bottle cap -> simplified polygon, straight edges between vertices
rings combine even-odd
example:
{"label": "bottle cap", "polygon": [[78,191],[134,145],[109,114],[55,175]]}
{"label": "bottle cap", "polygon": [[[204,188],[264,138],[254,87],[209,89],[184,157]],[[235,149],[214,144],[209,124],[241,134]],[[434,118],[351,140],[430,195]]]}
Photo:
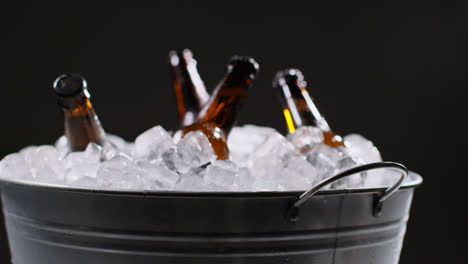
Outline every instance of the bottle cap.
{"label": "bottle cap", "polygon": [[249,76],[249,78],[253,79],[258,72],[260,67],[258,63],[252,58],[247,56],[232,56],[230,60],[228,66],[228,71],[233,72],[239,73],[240,74],[244,74]]}
{"label": "bottle cap", "polygon": [[78,74],[63,74],[56,79],[53,86],[56,94],[61,97],[72,97],[86,91],[87,87],[87,83],[85,79],[81,76]]}
{"label": "bottle cap", "polygon": [[304,77],[301,71],[297,69],[293,68],[292,68],[281,71],[280,71],[276,74],[274,79],[273,82],[273,86],[276,90],[276,88],[282,89],[282,86],[286,85],[290,87],[294,87],[296,86],[300,88],[302,88],[306,86],[306,81],[305,83]]}

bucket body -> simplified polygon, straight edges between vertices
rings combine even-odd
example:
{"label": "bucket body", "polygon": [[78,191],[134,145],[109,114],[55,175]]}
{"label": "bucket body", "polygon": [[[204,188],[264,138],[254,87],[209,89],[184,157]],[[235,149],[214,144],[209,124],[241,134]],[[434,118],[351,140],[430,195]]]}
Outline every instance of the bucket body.
{"label": "bucket body", "polygon": [[126,192],[94,191],[53,187],[45,187],[2,181],[1,185],[4,215],[14,264],[33,264],[37,263],[52,264],[162,264],[171,263],[210,264],[241,263],[249,264],[306,263],[358,264],[367,263],[392,264],[398,263],[415,185],[421,182],[421,178],[403,186],[384,202],[380,215],[375,217],[372,213],[375,200],[381,189],[340,192],[332,191],[321,191],[309,199],[300,209],[300,218],[294,222],[289,221],[285,214],[301,193],[292,192],[246,193],[222,193]]}

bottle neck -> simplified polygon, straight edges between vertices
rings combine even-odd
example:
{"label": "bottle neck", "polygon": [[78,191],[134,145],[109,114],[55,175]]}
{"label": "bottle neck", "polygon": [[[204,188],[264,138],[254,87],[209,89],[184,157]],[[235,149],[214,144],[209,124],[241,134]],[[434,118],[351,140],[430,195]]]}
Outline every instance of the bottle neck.
{"label": "bottle neck", "polygon": [[173,55],[171,63],[173,85],[176,97],[178,110],[180,118],[182,121],[182,125],[185,126],[192,124],[196,119],[197,115],[208,100],[209,96],[197,70],[195,60],[190,58],[187,60],[181,56]]}
{"label": "bottle neck", "polygon": [[330,127],[318,110],[304,86],[293,85],[284,83],[280,85],[280,102],[283,108],[283,113],[285,117],[289,132],[292,133],[298,128],[304,126],[314,126],[319,128],[324,131],[330,131]]}
{"label": "bottle neck", "polygon": [[[312,118],[308,118],[308,122],[312,125],[313,125],[319,128],[323,131],[331,131],[330,127],[325,119],[318,110],[312,99],[304,86],[301,90],[301,92],[303,99],[304,100],[299,103],[302,107],[306,106],[305,107],[304,112],[309,112]],[[305,105],[304,104],[305,101]]]}
{"label": "bottle neck", "polygon": [[64,117],[64,126],[65,134],[67,138],[69,146],[72,151],[82,151],[86,149],[87,146],[91,141],[102,146],[105,142],[105,133],[88,97],[82,96],[76,98],[58,98],[59,105],[62,106]]}
{"label": "bottle neck", "polygon": [[199,115],[198,122],[205,123],[210,122],[216,124],[216,126],[222,129],[227,135],[235,123],[237,115],[241,105],[244,100],[248,90],[252,83],[252,81],[249,77],[237,76],[233,73],[229,73],[214,91],[210,99]]}

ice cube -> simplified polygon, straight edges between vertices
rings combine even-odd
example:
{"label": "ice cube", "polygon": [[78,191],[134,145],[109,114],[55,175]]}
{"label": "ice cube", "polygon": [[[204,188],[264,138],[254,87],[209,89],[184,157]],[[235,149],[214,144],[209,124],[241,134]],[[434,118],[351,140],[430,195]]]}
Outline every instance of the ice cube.
{"label": "ice cube", "polygon": [[297,150],[293,144],[279,133],[275,132],[270,135],[254,152],[250,154],[248,162],[249,173],[255,178],[253,186],[253,190],[264,191],[295,190],[299,189],[304,190],[309,188],[317,173],[315,168],[313,168]]}
{"label": "ice cube", "polygon": [[135,148],[134,152],[136,157],[141,157],[146,156],[150,159],[159,159],[162,154],[172,147],[172,138],[166,130],[160,126],[156,126],[144,132],[137,137],[135,141]]}
{"label": "ice cube", "polygon": [[[324,136],[319,129],[312,127],[302,127],[286,138],[271,128],[247,125],[234,128],[228,138],[231,159],[226,161],[218,160],[206,136],[200,131],[191,132],[174,144],[180,132],[172,138],[161,126],[155,127],[138,136],[135,144],[129,143],[117,136],[107,134],[107,140],[103,147],[93,143],[89,144],[85,151],[70,153],[65,135],[60,137],[55,144],[55,148],[51,146],[33,146],[23,149],[18,153],[6,156],[0,163],[0,177],[4,177],[50,184],[65,184],[82,188],[100,189],[149,190],[169,190],[202,192],[225,191],[306,191],[323,179],[363,163],[381,161],[379,152],[371,142],[359,135],[349,135],[344,138],[347,148],[334,148],[321,144]],[[399,176],[398,172],[381,169],[347,177],[333,184],[330,188],[387,187],[393,184]]]}
{"label": "ice cube", "polygon": [[128,189],[126,190],[138,189],[143,190],[145,187],[145,183],[142,179],[140,173],[140,169],[130,160],[122,156],[117,156],[109,160],[101,163],[97,172],[98,182],[101,187],[107,189]]}
{"label": "ice cube", "polygon": [[365,177],[363,183],[358,187],[367,188],[376,188],[389,187],[396,183],[402,174],[398,171],[391,169],[377,169],[375,170],[371,170],[367,172],[367,177]]}
{"label": "ice cube", "polygon": [[[362,185],[364,181],[367,176],[367,172],[364,172],[355,174],[346,177],[335,182],[330,185],[330,189],[345,189],[356,188]],[[362,164],[353,157],[346,156],[339,161],[337,166],[333,172],[331,176],[333,176]]]}
{"label": "ice cube", "polygon": [[104,160],[108,160],[118,155],[124,156],[130,159],[133,157],[131,155],[134,151],[134,144],[129,143],[127,142],[123,139],[117,136],[110,134],[106,134],[106,142],[103,146],[102,153],[102,159]]}
{"label": "ice cube", "polygon": [[97,163],[94,163],[90,164],[76,165],[66,169],[65,172],[64,178],[66,182],[71,183],[72,183],[79,180],[80,178],[85,177],[95,178],[99,164]]}
{"label": "ice cube", "polygon": [[319,181],[329,177],[334,175],[332,175],[335,169],[339,164],[340,160],[344,157],[342,152],[340,149],[332,147],[322,144],[321,144],[311,149],[306,155],[307,159],[311,165],[315,167],[317,171],[318,179]]}
{"label": "ice cube", "polygon": [[105,144],[105,145],[102,150],[101,157],[102,160],[109,160],[117,156],[123,156],[127,158],[128,159],[132,159],[131,151],[126,150],[122,150],[118,148],[113,145],[109,144]]}
{"label": "ice cube", "polygon": [[176,156],[178,155],[176,146],[173,146],[164,153],[162,155],[162,161],[165,166],[171,170],[176,171],[177,171],[176,164],[175,166],[175,161],[178,157]]}
{"label": "ice cube", "polygon": [[106,133],[106,138],[109,143],[114,146],[121,151],[128,152],[126,153],[131,153],[130,150],[133,146],[133,144],[131,144],[120,137],[112,134]]}
{"label": "ice cube", "polygon": [[205,182],[209,185],[215,186],[219,191],[228,190],[233,190],[237,189],[240,183],[237,166],[231,161],[227,160],[216,160],[207,167],[204,177]]}
{"label": "ice cube", "polygon": [[182,130],[177,130],[179,131],[174,132],[172,139],[173,137],[173,143],[176,144],[181,140],[182,136],[183,135]]}
{"label": "ice cube", "polygon": [[62,183],[63,179],[63,175],[57,175],[54,170],[53,170],[49,167],[44,167],[40,168],[30,168],[31,175],[32,179],[34,182],[50,184],[57,184]]}
{"label": "ice cube", "polygon": [[[40,170],[44,170],[41,175],[45,176],[45,173],[49,171],[49,168],[52,172],[50,179],[57,180],[59,177],[62,181],[64,172],[64,167],[61,159],[60,154],[53,146],[44,145],[37,147],[30,147],[23,150],[24,158],[28,165],[30,169]],[[32,171],[33,178],[36,174],[35,171]]]}
{"label": "ice cube", "polygon": [[272,165],[283,159],[286,155],[296,152],[296,148],[282,135],[277,132],[269,134],[262,143],[258,145],[252,153],[250,153],[249,158],[247,162],[249,169],[257,171],[257,170],[261,171],[268,168],[268,164]]}
{"label": "ice cube", "polygon": [[97,162],[101,159],[102,155],[102,147],[97,144],[93,142],[90,142],[84,152],[84,155],[85,159],[91,162]]}
{"label": "ice cube", "polygon": [[322,143],[324,138],[323,135],[323,131],[316,127],[310,126],[306,126],[296,129],[296,130],[293,134],[289,134],[287,137],[293,144],[294,145],[303,152],[313,148],[318,145]]}
{"label": "ice cube", "polygon": [[248,158],[251,153],[260,145],[267,140],[270,135],[278,133],[274,129],[267,127],[256,126],[250,125],[245,125],[241,127],[234,127],[229,134],[227,142],[230,153],[230,159],[238,165],[242,167],[247,165]]}
{"label": "ice cube", "polygon": [[70,150],[69,146],[68,145],[68,141],[65,135],[62,135],[55,143],[55,145],[54,145],[59,154],[60,158],[64,158]]}
{"label": "ice cube", "polygon": [[156,190],[163,189],[168,190],[172,189],[175,185],[179,178],[179,175],[175,172],[169,169],[160,162],[153,162],[141,161],[137,162],[138,170],[136,173],[140,174],[142,180],[145,184],[145,190]]}
{"label": "ice cube", "polygon": [[356,158],[363,164],[382,161],[381,155],[377,148],[373,144],[373,143],[362,136],[357,134],[351,134],[344,137],[344,142],[346,146],[346,153],[351,156]]}
{"label": "ice cube", "polygon": [[206,184],[206,183],[203,179],[204,174],[206,169],[202,168],[193,168],[188,171],[180,176],[179,180],[176,185],[174,189],[178,191],[195,192],[201,192],[212,191],[215,189],[211,186]]}
{"label": "ice cube", "polygon": [[246,192],[249,191],[253,191],[253,187],[255,182],[255,178],[254,176],[250,174],[249,170],[246,168],[239,168],[238,172],[239,178],[239,184],[238,191],[242,191]]}
{"label": "ice cube", "polygon": [[111,145],[105,145],[103,148],[101,156],[102,160],[109,160],[120,154],[123,155],[125,155],[130,159],[130,156],[126,155],[127,154],[124,152],[120,151],[115,147]]}
{"label": "ice cube", "polygon": [[12,180],[19,179],[24,179],[30,177],[30,172],[29,167],[22,154],[18,153],[13,153],[6,156],[1,160],[0,165],[0,177],[5,178],[14,179]]}
{"label": "ice cube", "polygon": [[256,172],[251,170],[250,172],[255,178],[253,189],[259,191],[285,191],[306,190],[312,187],[312,183],[317,182],[317,170],[301,155],[287,155],[281,160],[278,159],[276,163],[269,166],[269,169],[256,174]]}
{"label": "ice cube", "polygon": [[311,188],[314,184],[318,182],[317,172],[316,168],[311,165],[301,154],[296,156],[291,156],[286,162],[283,167],[281,171],[280,180],[278,187],[282,190],[306,190]]}
{"label": "ice cube", "polygon": [[70,152],[65,158],[63,162],[65,167],[65,180],[68,182],[74,182],[78,180],[82,177],[88,177],[95,178],[101,157],[102,153],[102,148],[95,143],[91,142],[84,151]]}
{"label": "ice cube", "polygon": [[194,131],[185,135],[179,142],[175,148],[170,148],[167,152],[163,154],[163,159],[166,165],[170,168],[182,173],[189,172],[190,168],[202,166],[214,161],[217,157],[213,150],[209,141],[207,137],[200,131]]}
{"label": "ice cube", "polygon": [[[13,179],[32,181],[38,183],[44,183],[55,184],[61,182],[61,180],[55,171],[61,171],[57,161],[51,161],[56,158],[57,158],[58,154],[52,146],[39,146],[41,147],[31,146],[21,150],[19,153],[10,154],[3,159],[0,168],[0,173],[3,177],[7,177]],[[63,176],[63,170],[60,176]]]}
{"label": "ice cube", "polygon": [[38,148],[38,146],[32,145],[21,149],[19,152],[26,160],[26,156],[30,156],[34,154],[32,153],[35,153],[37,148]]}

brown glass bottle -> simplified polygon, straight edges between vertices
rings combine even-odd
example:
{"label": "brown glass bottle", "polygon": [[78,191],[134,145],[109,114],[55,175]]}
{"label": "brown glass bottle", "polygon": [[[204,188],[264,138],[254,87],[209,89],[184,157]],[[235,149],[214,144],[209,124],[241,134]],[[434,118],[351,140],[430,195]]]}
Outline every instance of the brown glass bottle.
{"label": "brown glass bottle", "polygon": [[102,146],[105,140],[105,133],[89,99],[90,95],[87,89],[87,83],[84,78],[77,74],[64,74],[57,78],[54,84],[54,88],[58,104],[63,111],[65,133],[71,151],[84,151],[90,142],[94,142]]}
{"label": "brown glass bottle", "polygon": [[229,158],[229,152],[226,140],[228,134],[236,121],[236,117],[242,103],[245,98],[247,93],[253,82],[259,69],[258,63],[252,58],[248,57],[233,56],[228,65],[226,74],[214,91],[210,99],[202,109],[199,114],[196,122],[189,126],[184,127],[182,131],[184,135],[192,131],[200,130],[207,136],[215,152],[220,160],[225,160]]}
{"label": "brown glass bottle", "polygon": [[283,109],[283,113],[287,124],[288,129],[291,134],[299,127],[304,126],[314,126],[320,128],[323,132],[324,140],[324,144],[334,147],[344,146],[342,138],[331,131],[330,127],[315,105],[306,88],[306,83],[300,70],[294,69],[288,69],[283,71],[278,72],[275,77],[273,83],[273,87],[277,92],[279,100]]}
{"label": "brown glass bottle", "polygon": [[182,51],[169,51],[169,60],[172,76],[172,82],[175,93],[177,103],[177,107],[182,126],[187,126],[195,122],[199,112],[209,99],[209,95],[207,92],[203,82],[197,70],[197,61],[193,58],[193,54],[189,49],[185,49]]}

